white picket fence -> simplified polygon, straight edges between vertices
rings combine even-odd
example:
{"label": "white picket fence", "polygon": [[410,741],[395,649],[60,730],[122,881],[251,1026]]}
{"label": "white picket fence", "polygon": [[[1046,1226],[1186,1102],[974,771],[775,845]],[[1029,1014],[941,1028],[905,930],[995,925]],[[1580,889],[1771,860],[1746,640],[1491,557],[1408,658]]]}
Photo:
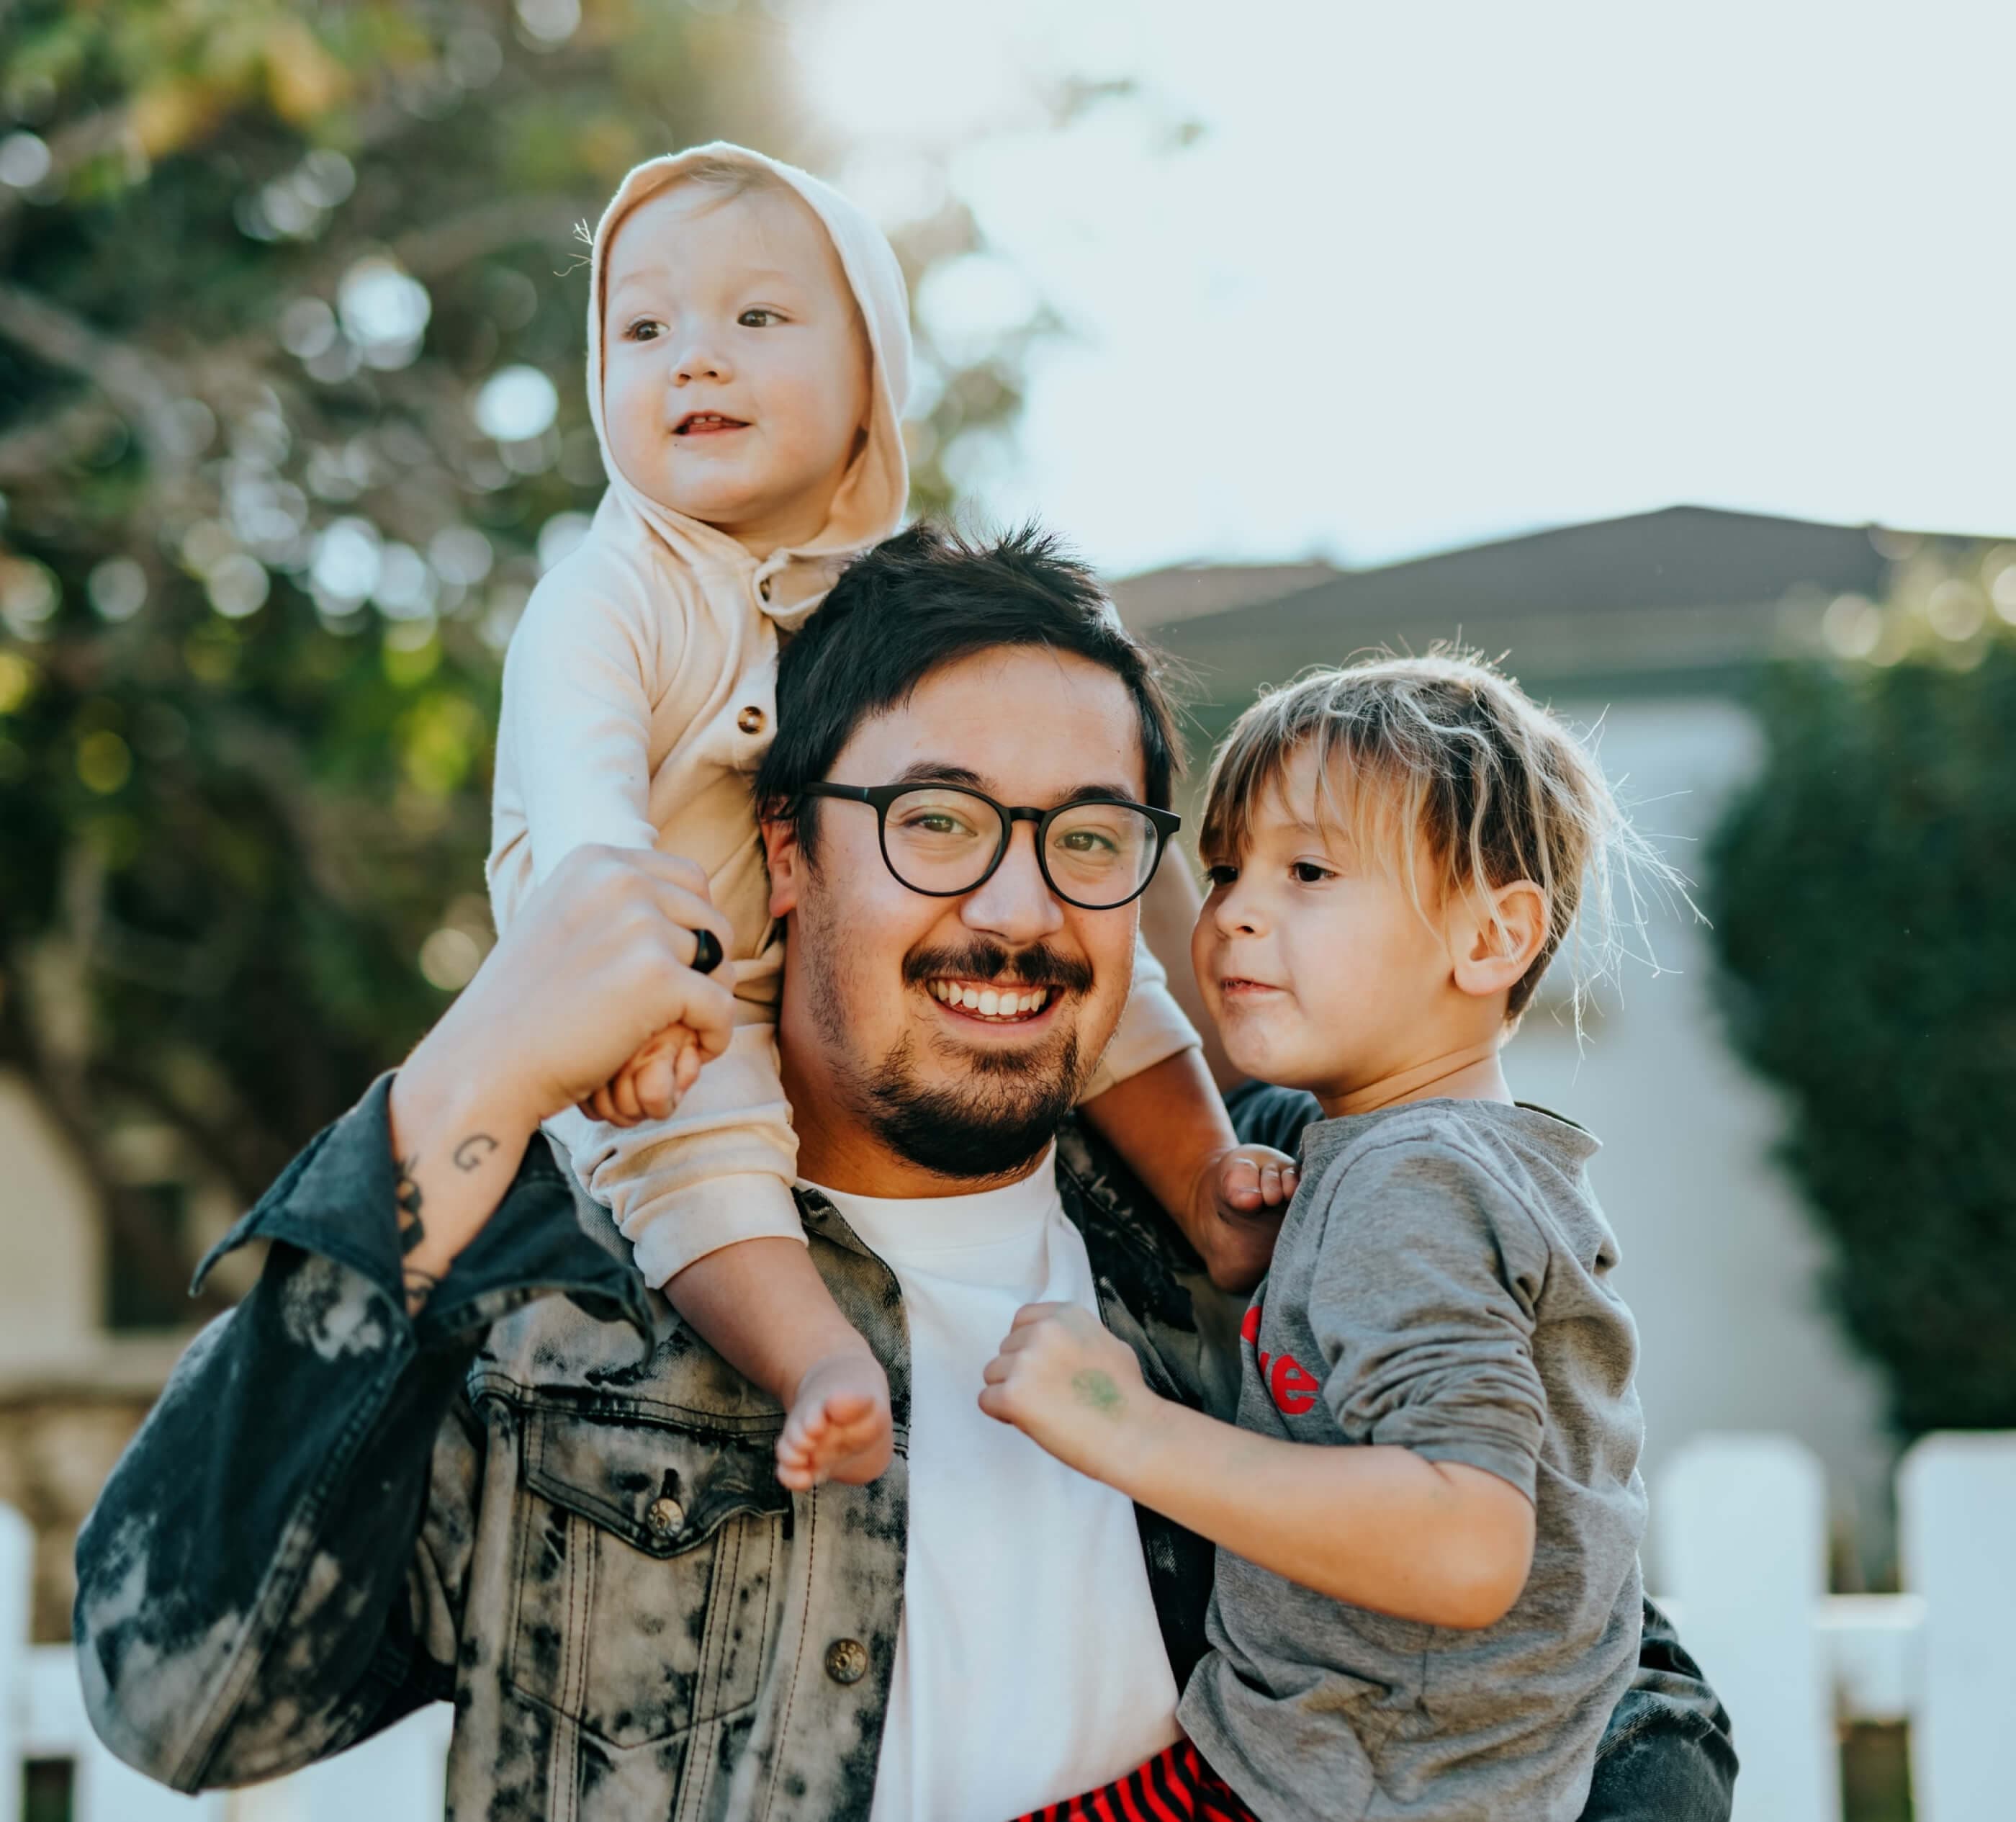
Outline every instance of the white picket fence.
{"label": "white picket fence", "polygon": [[1742,1763],[1736,1808],[1737,1822],[1838,1822],[1841,1814],[1838,1721],[1908,1722],[1915,1822],[2007,1822],[2016,1813],[2008,1745],[2016,1699],[2016,1433],[1950,1433],[1925,1438],[1904,1457],[1896,1483],[1903,1593],[1892,1596],[1827,1595],[1824,1486],[1819,1462],[1798,1443],[1773,1436],[1704,1436],[1675,1457],[1655,1489],[1666,1587],[1685,1640],[1730,1707]]}
{"label": "white picket fence", "polygon": [[[2016,1724],[2016,1434],[1934,1435],[1909,1453],[1899,1474],[1900,1538],[1907,1593],[1888,1597],[1827,1595],[1824,1493],[1819,1463],[1798,1443],[1773,1436],[1705,1436],[1679,1453],[1656,1489],[1670,1607],[1683,1619],[1683,1634],[1734,1715],[1741,1761],[1735,1822],[1841,1822],[1837,1726],[1843,1720],[1909,1722],[1916,1822],[2005,1822],[2016,1813],[2007,1741]],[[175,1795],[131,1773],[98,1745],[85,1720],[72,1653],[60,1646],[27,1647],[31,1536],[20,1516],[0,1506],[0,1822],[20,1822],[23,1762],[47,1759],[73,1762],[72,1822],[434,1822],[441,1816],[448,1709],[437,1704],[345,1756],[267,1787],[192,1799]]]}

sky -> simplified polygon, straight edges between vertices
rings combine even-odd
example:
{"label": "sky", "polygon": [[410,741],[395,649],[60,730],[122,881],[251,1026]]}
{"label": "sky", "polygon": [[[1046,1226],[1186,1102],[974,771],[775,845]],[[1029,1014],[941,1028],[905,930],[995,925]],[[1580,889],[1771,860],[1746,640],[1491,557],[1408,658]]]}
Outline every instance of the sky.
{"label": "sky", "polygon": [[[935,274],[918,304],[935,333],[972,347],[1042,303],[1064,325],[1032,360],[1027,409],[1010,443],[955,448],[956,463],[992,517],[1038,512],[1111,572],[1227,559],[1374,563],[1527,529],[1690,502],[1923,530],[2016,533],[2016,16],[2007,1],[1690,0],[1687,5],[1273,0],[1262,9],[1204,0],[815,0],[793,29],[796,79],[807,104],[850,149],[832,173],[894,226],[952,193],[972,210],[989,250]],[[1086,103],[1062,125],[1045,97],[1123,80],[1132,93]]]}

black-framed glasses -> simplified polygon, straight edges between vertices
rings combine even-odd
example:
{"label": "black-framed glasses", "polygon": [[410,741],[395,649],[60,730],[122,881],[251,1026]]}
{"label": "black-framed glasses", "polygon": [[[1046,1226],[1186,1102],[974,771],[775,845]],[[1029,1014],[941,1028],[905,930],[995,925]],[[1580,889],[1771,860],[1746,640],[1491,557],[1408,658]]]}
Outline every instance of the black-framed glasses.
{"label": "black-framed glasses", "polygon": [[882,857],[897,881],[924,896],[959,896],[977,889],[991,877],[1006,854],[1014,823],[1034,822],[1038,863],[1046,882],[1057,898],[1084,909],[1117,909],[1140,895],[1154,876],[1169,838],[1181,826],[1179,815],[1114,797],[1078,799],[1045,809],[1003,805],[978,790],[954,784],[897,783],[869,787],[821,782],[805,787],[801,795],[866,803],[877,808]]}

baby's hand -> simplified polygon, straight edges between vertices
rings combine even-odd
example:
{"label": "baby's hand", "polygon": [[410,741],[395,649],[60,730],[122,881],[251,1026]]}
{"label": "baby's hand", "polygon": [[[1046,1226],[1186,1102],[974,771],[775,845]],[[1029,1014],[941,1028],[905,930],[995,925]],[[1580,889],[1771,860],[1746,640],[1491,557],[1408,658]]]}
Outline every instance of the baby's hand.
{"label": "baby's hand", "polygon": [[580,1107],[591,1118],[624,1128],[668,1117],[697,1079],[703,1060],[699,1039],[693,1029],[683,1024],[673,1024],[657,1033]]}
{"label": "baby's hand", "polygon": [[1228,1148],[1208,1157],[1199,1175],[1193,1211],[1200,1217],[1195,1230],[1204,1233],[1210,1243],[1201,1248],[1211,1281],[1222,1290],[1248,1291],[1267,1271],[1281,1219],[1299,1181],[1296,1159],[1270,1147],[1254,1143]]}
{"label": "baby's hand", "polygon": [[1023,1431],[1048,1452],[1078,1471],[1103,1480],[1115,1465],[1115,1457],[1139,1432],[1158,1401],[1146,1388],[1135,1354],[1089,1312],[1074,1305],[1042,1302],[1019,1310],[996,1357],[985,1369],[979,1403],[984,1413]]}

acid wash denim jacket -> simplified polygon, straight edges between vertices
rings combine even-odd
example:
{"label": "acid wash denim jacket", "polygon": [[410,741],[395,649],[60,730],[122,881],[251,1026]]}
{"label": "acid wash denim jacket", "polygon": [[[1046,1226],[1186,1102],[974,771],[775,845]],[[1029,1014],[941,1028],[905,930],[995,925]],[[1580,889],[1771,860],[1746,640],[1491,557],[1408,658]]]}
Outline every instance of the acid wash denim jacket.
{"label": "acid wash denim jacket", "polygon": [[[536,1140],[504,1201],[414,1320],[403,1306],[384,1078],[304,1151],[218,1250],[269,1242],[257,1288],[194,1341],[107,1485],[79,1540],[75,1633],[88,1712],[108,1747],[149,1776],[185,1791],[268,1779],[345,1749],[431,1701],[455,1704],[447,1807],[457,1822],[694,1822],[717,1818],[827,1822],[868,1816],[903,1597],[909,1351],[896,1280],[820,1197],[801,1197],[813,1261],[889,1372],[896,1440],[895,1464],[873,1485],[790,1495],[773,1473],[779,1409],[722,1363],[642,1282],[615,1228]],[[1060,1140],[1057,1172],[1066,1212],[1085,1234],[1106,1323],[1136,1350],[1150,1385],[1197,1407],[1226,1409],[1237,1392],[1237,1308],[1217,1307],[1182,1242],[1111,1156],[1074,1129]],[[1612,1721],[1588,1816],[1654,1822],[1723,1822],[1735,1768],[1725,1716],[1665,1622],[1647,1608],[1643,1672]],[[1143,1510],[1139,1529],[1160,1622],[1179,1682],[1201,1654],[1213,1554],[1200,1539]]]}

